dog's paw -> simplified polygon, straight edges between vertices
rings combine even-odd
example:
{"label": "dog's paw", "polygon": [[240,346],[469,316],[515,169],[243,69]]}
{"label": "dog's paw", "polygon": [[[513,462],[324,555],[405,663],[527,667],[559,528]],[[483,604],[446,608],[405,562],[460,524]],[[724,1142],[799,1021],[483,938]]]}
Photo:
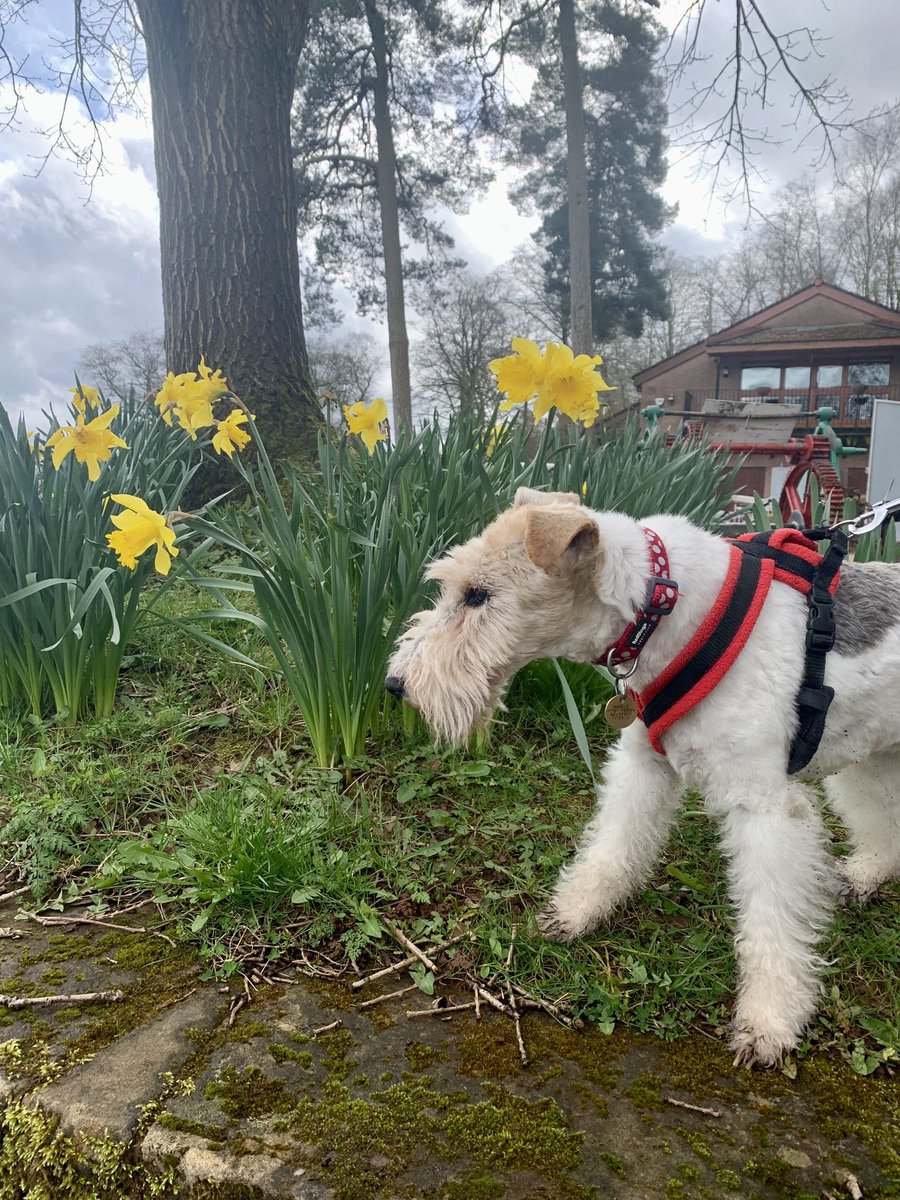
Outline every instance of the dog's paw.
{"label": "dog's paw", "polygon": [[751,1067],[755,1065],[769,1068],[780,1067],[786,1054],[796,1046],[796,1039],[791,1037],[785,1032],[762,1032],[752,1027],[746,1021],[735,1025],[730,1041],[730,1047],[735,1053],[733,1065],[737,1067],[744,1066]]}
{"label": "dog's paw", "polygon": [[840,867],[839,894],[840,903],[862,906],[877,897],[882,878],[880,873],[868,861],[852,856],[843,860]]}
{"label": "dog's paw", "polygon": [[553,898],[537,915],[538,926],[543,936],[550,940],[567,943],[592,930],[598,922],[593,915],[582,910],[569,908]]}

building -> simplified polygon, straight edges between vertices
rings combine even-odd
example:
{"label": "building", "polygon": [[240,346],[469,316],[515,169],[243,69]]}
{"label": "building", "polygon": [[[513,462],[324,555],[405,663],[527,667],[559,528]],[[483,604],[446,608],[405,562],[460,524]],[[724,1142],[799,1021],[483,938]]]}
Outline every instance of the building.
{"label": "building", "polygon": [[[664,422],[672,429],[683,419],[722,408],[735,409],[763,404],[768,414],[778,414],[772,405],[794,407],[793,435],[808,434],[817,423],[816,410],[825,406],[834,410],[833,428],[846,445],[868,446],[874,398],[900,400],[900,313],[818,280],[813,284],[639,373],[633,378],[643,404],[657,404],[674,419]],[[739,490],[771,495],[779,491],[783,458],[769,454],[751,454],[739,475]],[[845,487],[852,492],[865,493],[866,455],[844,459],[841,466]],[[707,433],[715,438],[715,421],[708,421]]]}

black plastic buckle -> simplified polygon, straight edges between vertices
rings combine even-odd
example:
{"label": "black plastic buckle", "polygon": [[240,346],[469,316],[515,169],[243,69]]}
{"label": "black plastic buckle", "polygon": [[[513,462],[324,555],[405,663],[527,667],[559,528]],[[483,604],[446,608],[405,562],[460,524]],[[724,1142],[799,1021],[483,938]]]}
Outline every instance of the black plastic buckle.
{"label": "black plastic buckle", "polygon": [[[647,615],[660,617],[669,614],[673,609],[678,597],[678,587],[677,582],[666,577],[656,577],[648,581],[642,613]],[[657,587],[667,587],[672,588],[675,594],[668,607],[662,608],[652,605],[652,597]]]}
{"label": "black plastic buckle", "polygon": [[832,649],[835,638],[836,626],[833,613],[834,605],[833,598],[829,595],[824,596],[820,595],[814,598],[810,594],[807,625],[806,648],[826,652]]}

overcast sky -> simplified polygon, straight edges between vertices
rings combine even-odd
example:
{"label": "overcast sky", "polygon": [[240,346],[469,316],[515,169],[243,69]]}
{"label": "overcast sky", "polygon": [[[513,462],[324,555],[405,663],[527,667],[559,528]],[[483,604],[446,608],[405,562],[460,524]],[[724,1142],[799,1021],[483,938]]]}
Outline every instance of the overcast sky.
{"label": "overcast sky", "polygon": [[[55,398],[65,399],[76,362],[87,345],[125,337],[132,329],[161,329],[158,229],[151,132],[146,115],[122,115],[105,127],[108,172],[97,180],[89,199],[76,167],[59,156],[41,165],[47,142],[37,130],[56,124],[61,98],[50,89],[27,95],[27,109],[17,129],[0,132],[0,400],[13,415],[25,410],[30,422]],[[789,9],[791,26],[817,26],[830,39],[821,46],[822,58],[799,67],[813,81],[828,73],[849,92],[857,116],[900,98],[900,83],[896,82],[896,48],[900,31],[899,0],[833,0],[829,9],[819,0],[761,0],[779,32],[787,27],[781,13]],[[666,199],[679,205],[679,217],[665,235],[665,242],[686,253],[715,253],[739,232],[746,214],[739,204],[728,209],[711,193],[708,180],[693,177],[694,164],[673,139]],[[500,264],[532,228],[506,201],[504,185],[496,181],[469,214],[447,220],[460,252],[480,271]],[[766,194],[810,165],[814,142],[798,149],[788,89],[775,91],[776,107],[753,120],[785,144],[768,146],[758,160],[768,179],[756,196],[764,206]],[[37,64],[51,52],[53,36],[71,19],[72,0],[41,0],[29,8],[32,23],[15,27],[10,45]],[[732,39],[733,0],[707,0],[701,40],[709,59],[691,77],[699,84],[722,62]],[[663,0],[661,14],[671,28],[688,0]]]}

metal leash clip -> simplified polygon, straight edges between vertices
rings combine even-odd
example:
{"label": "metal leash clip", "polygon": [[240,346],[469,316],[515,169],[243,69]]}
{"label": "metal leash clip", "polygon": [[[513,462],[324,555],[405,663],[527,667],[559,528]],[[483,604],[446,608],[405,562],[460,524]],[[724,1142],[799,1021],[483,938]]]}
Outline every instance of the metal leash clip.
{"label": "metal leash clip", "polygon": [[847,533],[851,536],[857,537],[880,527],[887,517],[900,510],[900,497],[890,500],[875,503],[866,511],[853,518],[838,523],[832,527],[836,529],[846,525]]}

